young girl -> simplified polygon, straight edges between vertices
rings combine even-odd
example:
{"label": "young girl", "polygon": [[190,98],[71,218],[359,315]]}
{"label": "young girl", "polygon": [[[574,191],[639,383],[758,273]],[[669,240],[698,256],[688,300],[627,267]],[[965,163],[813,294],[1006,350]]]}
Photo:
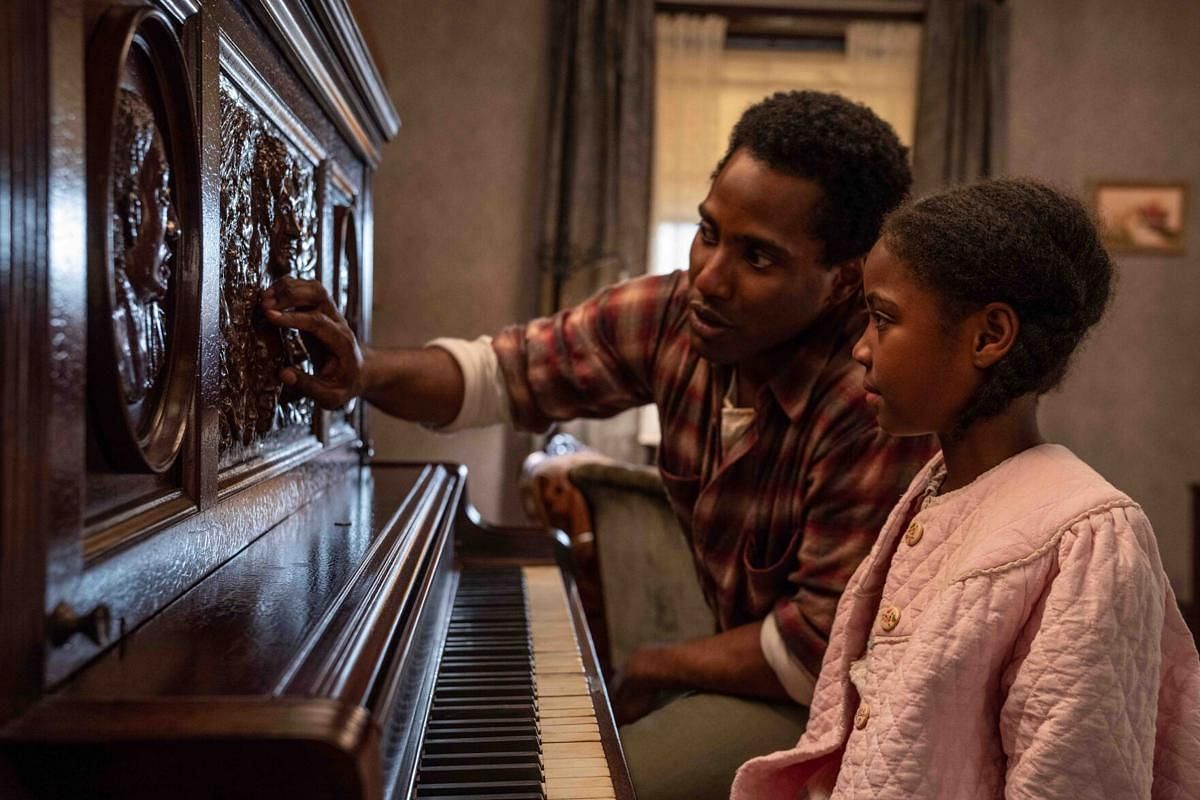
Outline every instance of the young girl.
{"label": "young girl", "polygon": [[914,480],[841,598],[805,734],[794,749],[752,760],[741,768],[733,786],[733,798],[1063,798],[1200,798],[1200,660],[1161,565],[1151,525],[1139,506],[1064,448],[1042,440],[1036,418],[1037,399],[1061,381],[1072,353],[1107,305],[1113,268],[1082,205],[1031,180],[998,180],[946,191],[900,210],[890,219],[864,267],[864,286],[872,321],[854,351],[866,369],[864,388],[883,428],[899,436],[937,432],[943,449]]}

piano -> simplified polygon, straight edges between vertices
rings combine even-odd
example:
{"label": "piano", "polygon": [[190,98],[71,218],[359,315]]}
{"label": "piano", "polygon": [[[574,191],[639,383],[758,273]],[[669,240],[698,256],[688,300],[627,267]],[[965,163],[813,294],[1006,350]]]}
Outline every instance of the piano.
{"label": "piano", "polygon": [[465,470],[454,464],[374,460],[361,405],[325,412],[279,383],[281,366],[318,367],[323,354],[313,340],[269,326],[256,308],[260,289],[286,274],[322,280],[357,333],[370,336],[372,176],[400,122],[344,0],[12,1],[0,13],[0,117],[0,295],[3,330],[0,446],[0,795],[6,798],[630,798],[634,797],[561,532],[489,525],[469,503]]}

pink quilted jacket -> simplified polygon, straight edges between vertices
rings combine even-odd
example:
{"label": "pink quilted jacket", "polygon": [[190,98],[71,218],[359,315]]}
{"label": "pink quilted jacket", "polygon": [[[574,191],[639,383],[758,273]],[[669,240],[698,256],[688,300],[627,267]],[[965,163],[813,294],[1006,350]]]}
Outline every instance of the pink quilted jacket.
{"label": "pink quilted jacket", "polygon": [[942,462],[939,454],[915,479],[841,598],[806,731],[796,748],[751,760],[740,769],[733,785],[732,798],[866,798],[873,800],[923,798],[1200,799],[1200,660],[1165,575],[1150,524],[1140,508],[1062,446],[1042,444],[1005,461],[964,488],[933,499],[903,531],[904,517]]}

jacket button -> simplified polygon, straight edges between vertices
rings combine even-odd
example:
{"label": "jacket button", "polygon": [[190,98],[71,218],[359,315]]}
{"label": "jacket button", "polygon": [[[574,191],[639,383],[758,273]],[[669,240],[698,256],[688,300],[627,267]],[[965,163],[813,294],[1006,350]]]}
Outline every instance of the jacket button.
{"label": "jacket button", "polygon": [[894,606],[889,606],[881,612],[880,619],[881,628],[886,632],[890,632],[898,625],[901,615],[900,609]]}
{"label": "jacket button", "polygon": [[854,718],[854,725],[856,729],[861,730],[865,728],[870,718],[870,707],[866,702],[862,702],[858,708]]}
{"label": "jacket button", "polygon": [[919,542],[923,536],[923,527],[919,522],[913,521],[908,527],[904,537],[905,543],[910,546],[914,546]]}

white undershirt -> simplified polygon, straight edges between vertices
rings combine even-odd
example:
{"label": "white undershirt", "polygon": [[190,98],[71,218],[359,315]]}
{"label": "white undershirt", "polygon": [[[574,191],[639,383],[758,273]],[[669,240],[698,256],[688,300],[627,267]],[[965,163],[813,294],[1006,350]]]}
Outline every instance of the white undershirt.
{"label": "white undershirt", "polygon": [[[760,633],[760,647],[766,660],[790,697],[798,703],[806,705],[811,703],[815,686],[815,678],[792,654],[784,642],[773,613],[765,617]],[[755,418],[755,408],[736,405],[737,386],[735,373],[724,397],[721,412],[721,432],[722,458],[732,451],[736,443],[753,425]]]}
{"label": "white undershirt", "polygon": [[438,347],[448,352],[458,364],[464,380],[464,398],[457,416],[448,424],[431,428],[439,432],[449,433],[466,429],[511,423],[511,406],[507,390],[497,357],[492,347],[492,337],[484,335],[470,341],[452,338],[437,338],[427,343],[425,347]]}
{"label": "white undershirt", "polygon": [[[432,340],[425,345],[444,349],[453,357],[461,370],[464,382],[464,399],[457,416],[448,424],[432,429],[444,433],[511,422],[511,405],[503,375],[489,336],[481,336],[473,340],[442,338]],[[764,656],[790,697],[801,704],[810,704],[816,679],[790,652],[783,640],[773,614],[768,614],[761,629],[760,644]],[[731,452],[735,443],[754,425],[755,408],[736,405],[736,375],[726,393],[721,411],[722,454]]]}

